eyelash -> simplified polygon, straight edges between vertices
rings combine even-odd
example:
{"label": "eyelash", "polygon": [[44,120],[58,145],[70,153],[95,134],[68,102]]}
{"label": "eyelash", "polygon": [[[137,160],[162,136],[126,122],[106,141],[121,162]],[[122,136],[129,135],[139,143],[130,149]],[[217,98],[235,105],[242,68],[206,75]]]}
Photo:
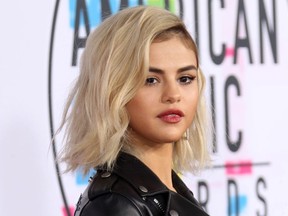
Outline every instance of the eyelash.
{"label": "eyelash", "polygon": [[[180,80],[184,81],[182,84],[184,85],[188,85],[192,83],[192,81],[196,79],[196,76],[183,76],[179,78],[180,83],[182,81]],[[185,82],[184,80],[183,79],[184,79],[187,81]],[[188,79],[188,82],[187,80]]]}
{"label": "eyelash", "polygon": [[153,77],[150,77],[146,79],[145,84],[145,85],[150,86],[154,85],[157,83],[155,81],[159,82],[157,78]]}
{"label": "eyelash", "polygon": [[[178,80],[179,83],[183,85],[188,85],[192,83],[194,79],[195,81],[196,77],[197,76],[189,76],[185,75],[181,77]],[[153,86],[154,85],[158,82],[160,81],[155,77],[148,77],[145,82],[145,85],[149,86]]]}

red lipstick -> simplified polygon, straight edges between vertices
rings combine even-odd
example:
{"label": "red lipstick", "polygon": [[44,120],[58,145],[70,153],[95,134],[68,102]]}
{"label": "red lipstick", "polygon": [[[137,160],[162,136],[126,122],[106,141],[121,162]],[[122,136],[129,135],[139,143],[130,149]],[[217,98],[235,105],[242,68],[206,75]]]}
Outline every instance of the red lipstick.
{"label": "red lipstick", "polygon": [[167,123],[176,123],[180,122],[182,118],[184,115],[184,113],[182,111],[178,110],[169,110],[165,111],[161,113],[156,117],[160,118],[163,121]]}

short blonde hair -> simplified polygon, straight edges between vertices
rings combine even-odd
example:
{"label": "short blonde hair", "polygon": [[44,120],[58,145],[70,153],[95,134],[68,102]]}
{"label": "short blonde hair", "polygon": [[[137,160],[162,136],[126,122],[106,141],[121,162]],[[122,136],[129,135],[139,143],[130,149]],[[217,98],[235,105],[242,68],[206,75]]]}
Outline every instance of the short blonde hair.
{"label": "short blonde hair", "polygon": [[[182,21],[177,16],[166,10],[160,8],[148,6],[139,6],[132,8],[127,8],[108,18],[89,35],[81,60],[80,75],[67,101],[60,129],[66,124],[65,145],[60,155],[60,159],[68,164],[67,171],[74,170],[80,167],[87,173],[89,169],[99,166],[105,166],[109,169],[113,168],[114,163],[120,151],[136,154],[131,143],[127,131],[129,123],[129,117],[125,106],[133,97],[138,89],[144,85],[149,65],[149,50],[152,42],[167,40],[172,37],[179,37],[187,47],[193,49],[198,59],[198,52],[195,44]],[[205,79],[199,68],[198,77],[200,97],[195,117],[186,137],[174,143],[173,165],[176,171],[194,171],[204,166],[209,157],[206,141],[206,115],[203,91],[205,84]]]}

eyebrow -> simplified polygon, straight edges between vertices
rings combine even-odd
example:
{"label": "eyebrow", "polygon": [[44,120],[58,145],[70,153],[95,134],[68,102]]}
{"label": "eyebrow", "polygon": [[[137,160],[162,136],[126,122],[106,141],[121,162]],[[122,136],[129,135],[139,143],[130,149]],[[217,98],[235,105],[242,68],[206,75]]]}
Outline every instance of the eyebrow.
{"label": "eyebrow", "polygon": [[[184,72],[190,70],[197,70],[196,66],[192,65],[189,65],[178,69],[177,72],[179,73]],[[153,67],[149,67],[149,72],[152,72],[162,74],[165,72],[161,69]]]}

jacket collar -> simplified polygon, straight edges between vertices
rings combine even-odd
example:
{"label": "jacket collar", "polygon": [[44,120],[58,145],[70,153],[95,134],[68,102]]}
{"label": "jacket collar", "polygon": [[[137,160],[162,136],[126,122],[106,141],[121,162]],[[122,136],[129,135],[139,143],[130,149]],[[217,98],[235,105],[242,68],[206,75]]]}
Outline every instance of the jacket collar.
{"label": "jacket collar", "polygon": [[113,172],[127,181],[139,192],[141,196],[149,196],[165,192],[169,192],[168,188],[164,185],[158,177],[143,163],[137,158],[129,154],[121,152],[119,156],[115,165]]}
{"label": "jacket collar", "polygon": [[[130,183],[136,190],[138,190],[141,196],[148,196],[157,194],[165,192],[169,192],[169,190],[162,182],[155,173],[136,157],[126,153],[121,152],[118,158],[114,168],[113,172],[120,176]],[[195,201],[193,194],[187,187],[175,172],[172,169],[172,177],[173,187],[178,191],[176,192],[180,194],[187,199],[191,201]]]}
{"label": "jacket collar", "polygon": [[174,171],[172,171],[172,175],[173,185],[177,192],[178,193],[171,192],[151,170],[143,163],[135,157],[129,154],[121,152],[118,158],[112,172],[124,179],[138,191],[139,195],[143,197],[154,196],[160,194],[168,194],[167,212],[170,209],[177,209],[179,215],[188,215],[187,213],[200,216],[208,216],[203,210],[198,203],[194,197],[193,194],[187,187]]}

